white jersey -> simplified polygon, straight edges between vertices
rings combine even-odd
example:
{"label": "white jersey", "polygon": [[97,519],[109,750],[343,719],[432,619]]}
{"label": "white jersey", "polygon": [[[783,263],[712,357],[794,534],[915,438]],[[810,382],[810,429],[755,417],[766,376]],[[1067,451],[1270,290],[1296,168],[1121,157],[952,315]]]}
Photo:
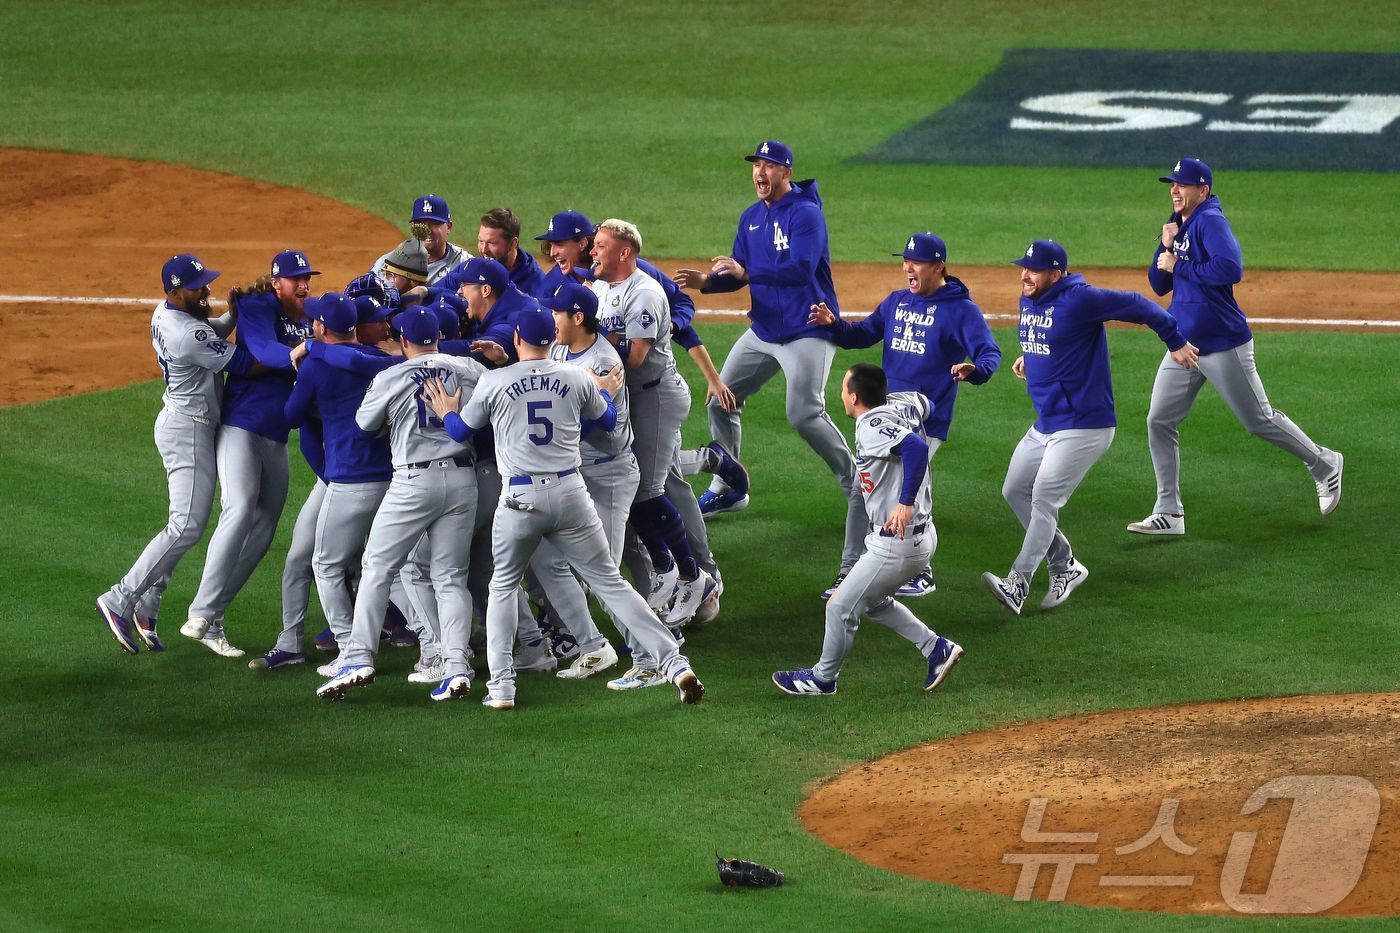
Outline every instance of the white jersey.
{"label": "white jersey", "polygon": [[486,369],[475,360],[432,352],[394,365],[378,374],[371,383],[357,412],[356,420],[362,430],[373,433],[388,424],[390,431],[392,461],[395,469],[404,469],[410,464],[454,457],[471,457],[470,447],[453,440],[421,395],[421,387],[428,379],[439,378],[450,394],[461,386],[464,400],[472,395]]}
{"label": "white jersey", "polygon": [[188,416],[211,419],[219,419],[224,383],[221,374],[233,357],[235,346],[225,339],[232,330],[233,322],[228,316],[210,320],[195,317],[162,301],[154,310],[150,325],[152,344],[165,379],[164,405],[171,410]]}
{"label": "white jersey", "polygon": [[601,329],[628,339],[643,338],[653,340],[652,348],[639,367],[627,369],[627,385],[635,390],[654,385],[662,378],[674,373],[677,368],[670,348],[671,324],[669,304],[661,286],[639,268],[628,278],[616,283],[594,280],[592,287],[599,300],[598,322]]}
{"label": "white jersey", "polygon": [[[455,267],[474,256],[464,248],[448,243],[444,255],[441,259],[434,261],[430,259],[427,268],[426,285],[434,285]],[[371,271],[382,278],[385,273],[385,262],[393,251],[380,257],[374,264]]]}
{"label": "white jersey", "polygon": [[[612,432],[605,432],[599,427],[581,439],[580,452],[585,465],[596,461],[616,457],[631,449],[633,438],[627,406],[627,391],[625,383],[612,397],[617,414],[617,426]],[[588,348],[576,354],[572,353],[567,345],[555,343],[550,349],[550,359],[570,363],[600,375],[605,375],[622,364],[617,351],[605,337],[597,335],[593,344]]]}
{"label": "white jersey", "polygon": [[[919,392],[896,392],[888,395],[886,403],[864,413],[857,419],[855,431],[857,467],[868,518],[872,525],[882,526],[899,502],[903,481],[903,462],[895,448],[912,434],[923,437],[923,423],[930,413],[929,401]],[[931,515],[931,487],[928,469],[926,465],[915,498],[913,516],[909,525],[916,526],[929,522]]]}
{"label": "white jersey", "polygon": [[501,477],[563,472],[580,466],[580,421],[600,418],[608,407],[592,378],[583,368],[550,360],[525,360],[488,372],[482,377],[462,415],[465,422],[475,430],[490,425],[494,430],[496,458]]}

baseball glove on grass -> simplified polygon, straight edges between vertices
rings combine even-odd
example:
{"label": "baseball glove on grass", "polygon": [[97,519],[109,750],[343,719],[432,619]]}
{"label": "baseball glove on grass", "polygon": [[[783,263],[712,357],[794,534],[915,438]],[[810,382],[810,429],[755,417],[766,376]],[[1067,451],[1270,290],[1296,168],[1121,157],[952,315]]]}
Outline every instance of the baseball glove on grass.
{"label": "baseball glove on grass", "polygon": [[770,888],[782,885],[785,880],[784,872],[750,861],[738,859],[729,859],[717,856],[717,867],[721,883],[726,886],[743,886],[759,888]]}

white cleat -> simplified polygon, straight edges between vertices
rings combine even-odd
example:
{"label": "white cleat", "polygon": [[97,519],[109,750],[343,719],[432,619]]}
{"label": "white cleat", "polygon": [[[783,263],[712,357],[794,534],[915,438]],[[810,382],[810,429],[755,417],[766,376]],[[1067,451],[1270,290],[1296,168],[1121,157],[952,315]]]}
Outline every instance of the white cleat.
{"label": "white cleat", "polygon": [[1017,571],[1011,569],[1006,578],[1000,578],[989,572],[983,573],[981,578],[984,586],[1009,612],[1019,616],[1029,593],[1028,581]]}
{"label": "white cleat", "polygon": [[695,615],[704,599],[706,587],[711,585],[708,573],[702,570],[694,580],[681,582],[678,587],[675,601],[666,619],[668,626],[685,626]]}
{"label": "white cleat", "polygon": [[513,656],[513,666],[516,671],[544,672],[553,671],[558,667],[558,661],[553,655],[550,643],[547,639],[541,638],[527,645],[523,643]]}
{"label": "white cleat", "polygon": [[1315,483],[1318,497],[1321,514],[1328,515],[1332,513],[1340,503],[1342,495],[1342,477],[1344,461],[1343,455],[1338,452],[1336,456],[1336,469],[1323,480]]}
{"label": "white cleat", "polygon": [[445,662],[439,657],[419,661],[414,670],[407,677],[408,683],[423,684],[437,684],[446,679]]}
{"label": "white cleat", "polygon": [[1088,569],[1071,556],[1070,564],[1065,571],[1058,573],[1051,573],[1049,590],[1040,605],[1043,610],[1053,609],[1067,600],[1070,595],[1089,575]]}
{"label": "white cleat", "polygon": [[180,633],[187,637],[198,641],[203,639],[212,623],[206,619],[197,617],[190,619],[180,627]]}
{"label": "white cleat", "polygon": [[438,686],[431,691],[429,695],[432,701],[444,701],[466,697],[470,693],[471,683],[470,677],[462,674],[457,674],[442,679]]}
{"label": "white cleat", "polygon": [[1185,534],[1185,526],[1184,515],[1171,515],[1164,513],[1153,513],[1140,521],[1128,524],[1126,530],[1133,533],[1152,536],[1181,536]]}
{"label": "white cleat", "polygon": [[353,687],[362,687],[373,683],[376,677],[375,669],[367,664],[343,666],[329,679],[319,686],[316,691],[317,697],[336,701],[344,699],[347,690]]}
{"label": "white cleat", "polygon": [[316,669],[316,673],[323,677],[333,677],[345,664],[340,655],[338,655],[327,663],[320,666]]}
{"label": "white cleat", "polygon": [[672,569],[660,574],[653,573],[647,603],[660,619],[665,620],[667,611],[676,595],[679,583],[678,568],[673,564]]}
{"label": "white cleat", "polygon": [[246,652],[230,644],[225,634],[221,633],[216,635],[207,635],[197,640],[215,653],[223,657],[235,659],[244,657]]}
{"label": "white cleat", "polygon": [[617,653],[610,643],[605,642],[601,649],[579,655],[569,667],[559,670],[556,676],[563,679],[582,679],[615,666],[619,659]]}
{"label": "white cleat", "polygon": [[665,680],[656,669],[642,668],[634,666],[621,677],[607,682],[607,688],[616,691],[627,691],[665,684]]}

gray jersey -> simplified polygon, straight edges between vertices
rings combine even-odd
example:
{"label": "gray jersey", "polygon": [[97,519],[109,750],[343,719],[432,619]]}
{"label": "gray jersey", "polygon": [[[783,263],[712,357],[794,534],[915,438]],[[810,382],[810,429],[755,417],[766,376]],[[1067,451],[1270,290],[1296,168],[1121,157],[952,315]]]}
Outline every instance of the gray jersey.
{"label": "gray jersey", "polygon": [[[856,423],[856,460],[868,518],[872,525],[882,526],[899,502],[903,479],[903,463],[895,448],[912,434],[923,437],[922,424],[929,414],[929,403],[922,394],[915,392],[897,392],[889,394],[886,403],[862,414]],[[911,527],[927,523],[931,515],[931,486],[926,466],[915,497]]]}
{"label": "gray jersey", "polygon": [[600,328],[629,339],[642,338],[654,340],[651,350],[640,366],[627,369],[628,388],[639,388],[675,372],[676,368],[670,345],[670,310],[666,296],[660,285],[644,272],[639,269],[622,282],[612,283],[595,280],[591,285],[599,300],[598,320]]}
{"label": "gray jersey", "polygon": [[215,419],[219,418],[224,380],[219,375],[233,357],[234,346],[224,339],[229,331],[227,319],[203,320],[162,302],[154,310],[151,322],[152,344],[165,379],[164,403],[167,408],[188,416]]}
{"label": "gray jersey", "polygon": [[584,369],[552,360],[526,360],[483,374],[461,416],[474,429],[493,426],[497,461],[501,477],[561,472],[580,466],[580,421],[602,417],[607,406],[591,376]]}
{"label": "gray jersey", "polygon": [[[443,258],[428,263],[426,284],[430,286],[437,284],[450,270],[474,256],[464,248],[448,243]],[[384,277],[385,263],[392,251],[380,257],[374,264],[371,271],[380,276]]]}
{"label": "gray jersey", "polygon": [[470,455],[469,447],[451,439],[442,424],[420,395],[422,383],[432,378],[441,379],[450,394],[461,386],[464,399],[472,395],[486,369],[475,360],[432,352],[389,367],[374,378],[357,413],[357,422],[362,431],[375,432],[388,423],[390,430],[392,459],[396,470],[413,463]]}
{"label": "gray jersey", "polygon": [[[628,417],[627,390],[625,384],[613,396],[613,403],[617,413],[617,426],[612,432],[605,432],[600,428],[593,430],[581,440],[580,450],[584,463],[615,457],[631,449],[633,441],[631,425]],[[605,375],[622,364],[616,350],[606,338],[598,335],[591,347],[577,354],[571,353],[567,345],[555,344],[551,347],[550,355],[552,360],[574,364],[600,375]]]}

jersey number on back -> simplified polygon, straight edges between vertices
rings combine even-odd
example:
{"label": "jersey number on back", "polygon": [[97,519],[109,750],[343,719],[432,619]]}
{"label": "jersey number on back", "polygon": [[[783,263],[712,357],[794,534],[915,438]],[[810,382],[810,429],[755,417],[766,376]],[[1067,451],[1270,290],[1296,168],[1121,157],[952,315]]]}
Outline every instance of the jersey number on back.
{"label": "jersey number on back", "polygon": [[552,403],[548,400],[543,401],[535,401],[527,403],[527,420],[530,426],[529,437],[532,442],[538,446],[548,445],[552,441],[554,434],[554,427],[547,415]]}
{"label": "jersey number on back", "polygon": [[428,411],[427,407],[424,400],[421,395],[415,395],[415,399],[417,410],[417,420],[419,428],[425,430],[432,428],[436,428],[440,429],[444,428],[443,422],[434,414]]}

